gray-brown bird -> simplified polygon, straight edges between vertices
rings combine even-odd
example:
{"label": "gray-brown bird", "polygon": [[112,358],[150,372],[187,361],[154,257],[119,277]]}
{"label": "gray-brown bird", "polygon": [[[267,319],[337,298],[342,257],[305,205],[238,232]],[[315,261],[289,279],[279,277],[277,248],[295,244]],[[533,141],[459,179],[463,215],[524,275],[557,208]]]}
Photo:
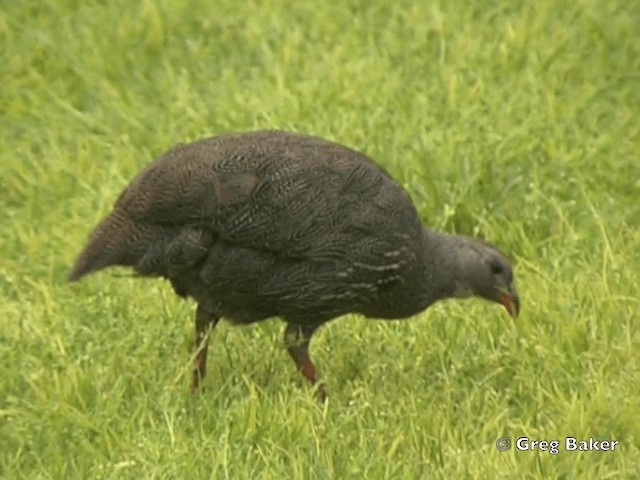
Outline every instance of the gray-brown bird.
{"label": "gray-brown bird", "polygon": [[[206,371],[208,332],[223,317],[236,324],[246,324],[278,316],[286,322],[285,343],[298,369],[313,384],[318,383],[316,370],[309,356],[309,343],[316,329],[325,322],[350,312],[390,320],[410,317],[442,298],[476,296],[502,304],[513,318],[518,314],[520,304],[510,263],[495,246],[468,237],[435,232],[423,226],[407,193],[379,166],[364,154],[316,137],[277,131],[263,131],[215,137],[174,147],[143,170],[120,195],[111,213],[97,226],[68,276],[71,282],[105,267],[116,265],[132,267],[138,275],[167,278],[178,295],[193,298],[197,303],[195,326],[195,363],[191,388],[196,391]],[[323,400],[327,394],[323,384],[317,384],[317,393]]]}

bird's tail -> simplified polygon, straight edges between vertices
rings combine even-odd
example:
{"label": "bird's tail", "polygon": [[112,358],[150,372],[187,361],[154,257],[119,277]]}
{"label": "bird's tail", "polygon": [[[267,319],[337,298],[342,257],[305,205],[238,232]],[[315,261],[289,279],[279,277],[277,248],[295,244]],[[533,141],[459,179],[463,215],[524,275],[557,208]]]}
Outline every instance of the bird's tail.
{"label": "bird's tail", "polygon": [[135,225],[128,217],[118,212],[114,212],[99,224],[91,235],[87,244],[76,260],[68,276],[68,281],[76,281],[90,273],[112,265],[131,265],[135,254],[132,244],[135,237]]}

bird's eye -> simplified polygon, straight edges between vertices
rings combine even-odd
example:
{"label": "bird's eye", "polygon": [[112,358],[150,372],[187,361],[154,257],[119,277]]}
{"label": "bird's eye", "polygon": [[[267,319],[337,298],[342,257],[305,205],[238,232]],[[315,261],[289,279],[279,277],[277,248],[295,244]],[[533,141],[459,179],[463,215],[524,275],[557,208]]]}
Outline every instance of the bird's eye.
{"label": "bird's eye", "polygon": [[490,263],[490,267],[493,274],[497,275],[502,273],[503,272],[503,268],[501,264],[499,262],[493,261]]}

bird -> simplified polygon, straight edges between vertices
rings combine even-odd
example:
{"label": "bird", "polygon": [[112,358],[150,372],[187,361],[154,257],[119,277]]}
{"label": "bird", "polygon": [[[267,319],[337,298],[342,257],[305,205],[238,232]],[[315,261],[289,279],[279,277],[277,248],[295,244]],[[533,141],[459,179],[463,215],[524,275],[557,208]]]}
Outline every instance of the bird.
{"label": "bird", "polygon": [[278,130],[265,130],[225,134],[175,146],[145,167],[120,194],[110,214],[96,226],[67,276],[71,282],[110,266],[130,267],[138,277],[160,277],[169,281],[176,294],[196,301],[195,334],[191,391],[198,392],[206,372],[209,334],[222,317],[233,324],[250,324],[275,317],[285,320],[284,343],[298,371],[308,380],[321,400],[327,399],[327,389],[309,355],[311,337],[324,323],[349,313],[371,318],[389,320],[411,318],[439,300],[474,296],[503,305],[510,317],[516,318],[521,307],[510,260],[493,244],[467,236],[434,231],[422,222],[406,190],[366,154],[315,136]]}

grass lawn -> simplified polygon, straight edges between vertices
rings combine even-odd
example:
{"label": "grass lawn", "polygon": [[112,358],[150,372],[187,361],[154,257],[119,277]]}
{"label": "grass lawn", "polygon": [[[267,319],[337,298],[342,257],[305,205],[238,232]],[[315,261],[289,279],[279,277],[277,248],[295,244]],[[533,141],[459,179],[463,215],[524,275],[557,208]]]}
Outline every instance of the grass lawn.
{"label": "grass lawn", "polygon": [[[295,479],[531,478],[560,479],[640,479],[640,3],[615,0],[504,2],[348,0],[344,2],[273,0],[95,2],[23,0],[0,5],[0,477],[10,479],[128,478]],[[501,307],[476,300],[441,302],[410,321],[381,322],[350,315],[327,325],[316,337],[311,351],[330,392],[328,404],[319,405],[284,351],[279,320],[236,329],[223,321],[213,334],[205,394],[191,397],[189,383],[194,304],[179,300],[163,280],[133,280],[126,270],[109,269],[72,286],[65,282],[69,267],[95,224],[108,212],[122,189],[145,164],[175,144],[221,133],[274,127],[315,134],[367,152],[407,188],[426,224],[440,230],[489,238],[515,260],[522,314],[514,323]],[[619,441],[614,451],[564,451],[567,437]],[[558,454],[514,448],[518,437],[561,441]],[[510,436],[512,449],[499,453],[495,440]]]}

